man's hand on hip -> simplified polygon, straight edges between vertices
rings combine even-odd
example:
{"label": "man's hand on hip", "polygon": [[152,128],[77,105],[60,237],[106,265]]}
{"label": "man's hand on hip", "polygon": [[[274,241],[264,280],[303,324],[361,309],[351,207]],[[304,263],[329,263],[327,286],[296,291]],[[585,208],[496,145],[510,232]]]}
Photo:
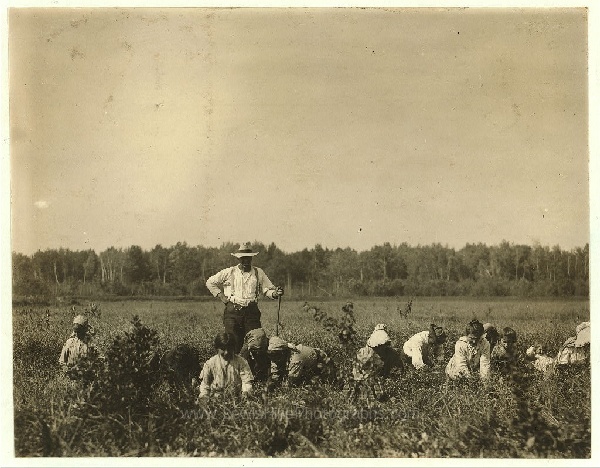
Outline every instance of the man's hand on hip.
{"label": "man's hand on hip", "polygon": [[223,304],[227,304],[229,301],[229,299],[223,294],[225,293],[219,292],[217,295],[217,296],[221,301]]}

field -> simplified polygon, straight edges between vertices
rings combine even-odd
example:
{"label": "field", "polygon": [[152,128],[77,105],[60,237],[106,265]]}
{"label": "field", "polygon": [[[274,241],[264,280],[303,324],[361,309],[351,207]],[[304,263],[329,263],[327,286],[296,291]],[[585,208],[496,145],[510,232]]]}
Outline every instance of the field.
{"label": "field", "polygon": [[[118,364],[109,370],[112,376],[95,373],[88,386],[78,387],[62,377],[57,362],[63,342],[69,335],[73,316],[83,312],[85,304],[59,307],[13,308],[15,447],[17,456],[75,456],[382,457],[590,458],[591,450],[591,394],[589,366],[563,370],[544,380],[523,362],[519,372],[505,379],[495,375],[489,389],[473,383],[457,384],[446,382],[443,371],[395,373],[384,384],[386,399],[349,401],[347,388],[327,384],[279,389],[267,395],[259,391],[247,401],[214,401],[206,410],[195,406],[193,393],[171,387],[151,372],[148,356],[183,342],[198,347],[203,362],[214,354],[211,340],[222,328],[222,306],[217,300],[202,302],[126,301],[100,303],[100,315],[91,317],[97,348]],[[303,301],[282,300],[280,335],[290,341],[322,348],[335,360],[343,375],[349,375],[351,360],[377,323],[386,323],[397,349],[412,334],[427,329],[432,322],[445,327],[449,334],[445,349],[446,361],[452,356],[454,343],[472,318],[516,329],[520,351],[537,341],[553,355],[579,322],[590,319],[588,300],[545,300],[416,298],[406,319],[397,311],[406,307],[407,298],[354,300],[356,342],[346,345],[302,309]],[[262,301],[262,323],[268,335],[273,335],[278,304]],[[340,317],[343,300],[309,302],[333,317]],[[132,333],[132,316],[139,316],[143,338],[131,343],[115,339]]]}

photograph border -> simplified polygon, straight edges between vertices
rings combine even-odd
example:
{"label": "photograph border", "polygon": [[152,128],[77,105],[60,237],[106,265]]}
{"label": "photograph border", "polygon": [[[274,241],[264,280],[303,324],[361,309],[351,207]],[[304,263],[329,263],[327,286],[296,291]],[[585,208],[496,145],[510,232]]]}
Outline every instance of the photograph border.
{"label": "photograph border", "polygon": [[[598,133],[591,130],[600,128],[598,116],[599,92],[599,76],[598,49],[600,45],[600,35],[598,31],[600,20],[600,6],[591,1],[571,1],[553,2],[549,1],[463,2],[363,2],[196,2],[148,2],[140,1],[118,2],[18,1],[10,0],[2,11],[2,22],[7,25],[8,8],[136,7],[166,8],[179,7],[304,7],[312,8],[331,7],[420,7],[551,8],[560,7],[569,8],[588,7],[588,89],[589,117],[588,121],[589,149],[590,255],[590,321],[598,312],[598,288],[594,280],[598,267],[597,245],[600,225],[598,202],[600,198],[598,178],[600,171],[598,153]],[[1,396],[2,412],[2,434],[13,435],[12,408],[12,338],[10,202],[9,117],[8,86],[8,28],[4,27],[2,34],[2,87],[4,95],[2,101],[2,157],[0,161],[0,209],[3,217],[0,226],[0,328],[2,335],[0,341],[2,355],[0,373],[3,377]],[[53,459],[15,458],[12,437],[2,437],[0,448],[0,466],[39,466],[52,467],[85,465],[90,466],[143,466],[147,467],[170,466],[283,466],[298,467],[310,465],[337,466],[356,466],[363,459],[296,459],[286,458],[276,459],[212,458],[208,459],[186,458],[159,458],[149,457],[141,459],[121,458],[63,458]],[[556,460],[540,459],[523,460],[503,459],[368,459],[371,466],[479,466],[483,462],[488,466],[512,466],[519,467],[542,466],[597,466],[600,461],[599,448],[597,405],[593,397],[592,406],[592,458],[586,460],[560,459]],[[598,344],[592,338],[592,389],[598,390],[598,370],[600,351]]]}

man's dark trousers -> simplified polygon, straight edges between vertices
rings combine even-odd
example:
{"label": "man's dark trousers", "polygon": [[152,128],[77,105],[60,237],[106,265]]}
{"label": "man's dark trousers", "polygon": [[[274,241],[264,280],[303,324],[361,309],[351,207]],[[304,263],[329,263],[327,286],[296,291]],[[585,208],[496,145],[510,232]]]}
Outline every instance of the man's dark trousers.
{"label": "man's dark trousers", "polygon": [[233,334],[236,338],[236,354],[239,353],[243,345],[245,335],[250,331],[262,327],[260,321],[261,313],[256,302],[252,302],[246,307],[241,307],[230,302],[225,305],[223,320],[225,331]]}

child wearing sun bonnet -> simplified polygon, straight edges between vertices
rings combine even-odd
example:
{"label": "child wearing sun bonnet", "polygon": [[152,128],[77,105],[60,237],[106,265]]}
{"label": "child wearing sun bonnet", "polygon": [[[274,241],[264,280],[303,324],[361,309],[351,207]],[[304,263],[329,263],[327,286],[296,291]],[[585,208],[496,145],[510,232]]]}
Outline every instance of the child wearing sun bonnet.
{"label": "child wearing sun bonnet", "polygon": [[352,368],[352,381],[350,391],[350,398],[356,398],[366,393],[367,397],[373,396],[378,399],[384,398],[383,392],[379,380],[382,378],[387,378],[395,367],[403,370],[403,363],[400,355],[393,346],[385,324],[378,324],[368,339],[365,347],[360,349],[353,361]]}
{"label": "child wearing sun bonnet", "polygon": [[368,339],[366,345],[358,351],[353,363],[353,368],[352,372],[354,380],[359,381],[367,380],[377,377],[388,377],[393,367],[402,368],[403,366],[399,353],[393,347],[385,324],[378,324]]}
{"label": "child wearing sun bonnet", "polygon": [[576,335],[568,338],[561,347],[556,357],[556,364],[558,367],[576,364],[575,365],[589,364],[590,360],[590,346],[591,338],[590,321],[579,323],[575,329]]}

